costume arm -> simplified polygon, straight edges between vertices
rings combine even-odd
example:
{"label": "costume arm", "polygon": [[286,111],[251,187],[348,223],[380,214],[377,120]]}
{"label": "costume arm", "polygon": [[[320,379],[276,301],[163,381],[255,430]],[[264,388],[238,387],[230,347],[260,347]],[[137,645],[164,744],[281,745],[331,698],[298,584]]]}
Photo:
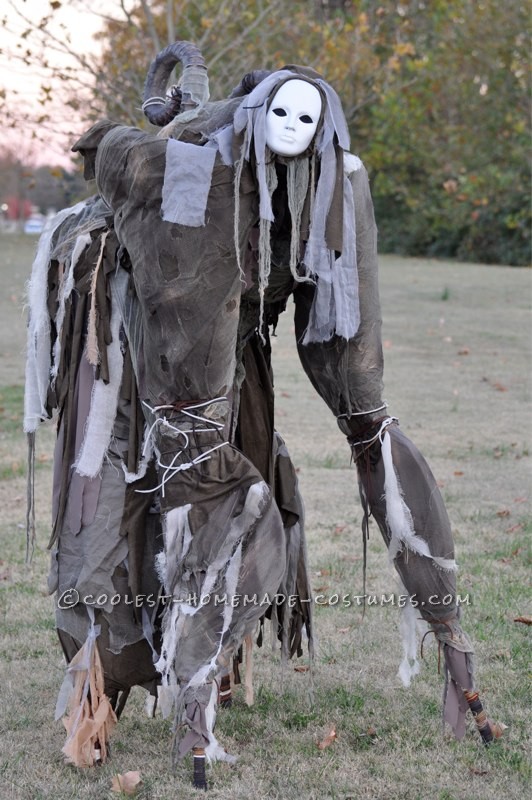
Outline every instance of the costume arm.
{"label": "costume arm", "polygon": [[378,286],[377,245],[377,234],[367,172],[359,161],[358,166],[349,176],[353,190],[356,220],[356,241],[360,312],[361,318],[359,329],[352,339],[346,340],[335,335],[327,342],[301,344],[307,326],[315,289],[311,284],[299,284],[294,294],[296,306],[295,325],[298,350],[301,362],[314,387],[338,419],[339,426],[346,435],[357,433],[372,420],[383,415],[382,382],[383,363],[381,339],[381,319]]}

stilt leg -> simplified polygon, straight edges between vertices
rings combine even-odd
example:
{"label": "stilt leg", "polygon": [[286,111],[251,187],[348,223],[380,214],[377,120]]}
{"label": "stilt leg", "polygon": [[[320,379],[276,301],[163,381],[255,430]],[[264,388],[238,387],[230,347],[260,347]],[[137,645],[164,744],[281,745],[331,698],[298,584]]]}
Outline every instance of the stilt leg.
{"label": "stilt leg", "polygon": [[493,734],[490,722],[487,717],[477,692],[464,691],[464,695],[474,718],[477,728],[483,741],[486,745],[493,741]]}
{"label": "stilt leg", "polygon": [[252,678],[253,668],[253,644],[251,636],[246,636],[244,640],[245,644],[245,701],[248,706],[252,706],[254,702],[254,695]]}
{"label": "stilt leg", "polygon": [[118,700],[115,710],[116,717],[119,719],[123,711],[130,693],[131,689],[127,688],[122,691]]}
{"label": "stilt leg", "polygon": [[222,708],[230,708],[232,705],[232,695],[230,675],[228,674],[221,678],[220,686],[218,696],[218,705]]}
{"label": "stilt leg", "polygon": [[196,788],[207,790],[207,786],[205,764],[205,752],[204,748],[198,747],[193,747],[193,786]]}

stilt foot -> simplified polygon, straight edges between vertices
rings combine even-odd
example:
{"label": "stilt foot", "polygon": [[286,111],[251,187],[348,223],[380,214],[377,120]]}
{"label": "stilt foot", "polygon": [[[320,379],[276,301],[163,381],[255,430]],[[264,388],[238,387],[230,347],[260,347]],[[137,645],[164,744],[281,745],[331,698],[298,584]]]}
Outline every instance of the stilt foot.
{"label": "stilt foot", "polygon": [[207,790],[207,786],[205,764],[205,752],[204,748],[196,747],[193,750],[193,784],[194,788]]}

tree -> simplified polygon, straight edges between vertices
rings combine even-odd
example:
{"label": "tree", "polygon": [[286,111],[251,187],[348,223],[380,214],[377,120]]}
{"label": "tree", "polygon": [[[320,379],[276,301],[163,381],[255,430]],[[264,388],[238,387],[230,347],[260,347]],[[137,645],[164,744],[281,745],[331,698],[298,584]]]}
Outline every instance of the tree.
{"label": "tree", "polygon": [[18,155],[14,149],[4,148],[0,153],[0,205],[8,205],[8,219],[21,220],[27,218],[34,207],[44,214],[72,205],[87,194],[87,186],[78,170],[69,171],[61,167],[53,166],[31,166],[23,156]]}
{"label": "tree", "polygon": [[[518,0],[501,4],[496,0],[401,0],[321,0],[285,2],[278,0],[139,0],[107,2],[99,15],[98,54],[77,49],[56,24],[64,6],[55,0],[43,20],[26,20],[13,57],[29,65],[39,64],[41,83],[38,115],[5,98],[2,107],[6,123],[29,132],[37,139],[60,127],[61,115],[68,114],[69,147],[87,125],[103,116],[136,125],[147,126],[140,108],[147,65],[159,50],[177,38],[196,42],[208,64],[212,99],[224,98],[248,70],[298,63],[315,67],[340,93],[352,135],[352,149],[362,157],[370,171],[383,249],[518,264],[530,261],[529,178],[529,89],[528,48],[530,29],[527,6]],[[58,51],[71,60],[59,68],[51,56]],[[96,17],[99,0],[90,0],[89,7]],[[70,0],[73,6],[88,7],[87,0]]]}
{"label": "tree", "polygon": [[390,251],[434,255],[495,263],[530,264],[530,197],[528,47],[528,10],[522,2],[510,0],[503,6],[494,0],[473,4],[454,0],[436,1],[429,4],[413,3],[404,5],[404,13],[417,33],[413,39],[415,53],[399,67],[404,79],[390,86],[371,109],[367,157],[372,166],[382,248]]}

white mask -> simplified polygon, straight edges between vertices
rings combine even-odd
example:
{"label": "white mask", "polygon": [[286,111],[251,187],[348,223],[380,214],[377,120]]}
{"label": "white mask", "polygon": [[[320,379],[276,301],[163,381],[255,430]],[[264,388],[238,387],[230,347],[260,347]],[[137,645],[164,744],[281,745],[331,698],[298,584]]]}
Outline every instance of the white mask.
{"label": "white mask", "polygon": [[286,156],[295,156],[304,152],[309,145],[316,131],[320,117],[322,105],[321,95],[317,88],[306,81],[295,79],[286,82],[280,87],[273,99],[266,115],[266,143],[275,154]]}

